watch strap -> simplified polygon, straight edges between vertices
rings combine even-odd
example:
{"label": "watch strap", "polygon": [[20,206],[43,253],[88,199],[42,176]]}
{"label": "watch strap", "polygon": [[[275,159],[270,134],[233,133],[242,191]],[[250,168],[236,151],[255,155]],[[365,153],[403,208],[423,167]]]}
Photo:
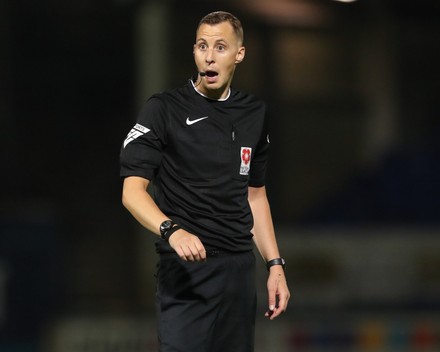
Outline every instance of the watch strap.
{"label": "watch strap", "polygon": [[176,225],[174,226],[163,234],[162,237],[162,239],[168,242],[171,235],[176,231],[182,228],[180,227],[182,226]]}
{"label": "watch strap", "polygon": [[269,268],[275,265],[281,265],[285,270],[285,260],[282,258],[276,258],[267,262],[266,265],[267,270],[271,269]]}

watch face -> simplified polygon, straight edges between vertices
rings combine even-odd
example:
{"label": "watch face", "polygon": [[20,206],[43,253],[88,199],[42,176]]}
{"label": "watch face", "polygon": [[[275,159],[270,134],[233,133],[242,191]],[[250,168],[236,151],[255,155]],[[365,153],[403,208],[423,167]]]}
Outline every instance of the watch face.
{"label": "watch face", "polygon": [[162,233],[167,231],[172,227],[173,223],[171,220],[167,220],[163,222],[160,226],[160,232]]}

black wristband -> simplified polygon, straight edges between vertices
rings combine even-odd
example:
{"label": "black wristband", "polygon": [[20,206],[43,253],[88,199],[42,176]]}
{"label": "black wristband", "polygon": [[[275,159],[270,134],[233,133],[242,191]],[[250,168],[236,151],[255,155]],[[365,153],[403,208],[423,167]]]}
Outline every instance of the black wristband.
{"label": "black wristband", "polygon": [[275,265],[281,265],[284,270],[285,268],[285,264],[286,264],[284,259],[282,258],[276,258],[271,260],[266,263],[266,267],[269,272],[270,268],[271,267]]}
{"label": "black wristband", "polygon": [[171,235],[176,231],[182,228],[178,225],[176,225],[171,228],[171,229],[167,231],[163,234],[162,239],[168,242]]}

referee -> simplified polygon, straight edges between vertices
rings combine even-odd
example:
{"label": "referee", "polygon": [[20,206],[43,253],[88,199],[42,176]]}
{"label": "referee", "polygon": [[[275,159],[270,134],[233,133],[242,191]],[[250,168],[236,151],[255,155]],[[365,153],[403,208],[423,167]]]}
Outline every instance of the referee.
{"label": "referee", "polygon": [[[198,74],[183,87],[151,96],[139,114],[137,121],[123,143],[120,157],[123,182],[123,204],[140,224],[158,236],[156,247],[158,253],[156,301],[160,352],[249,352],[254,350],[254,337],[256,309],[255,259],[253,252],[253,241],[267,264],[268,311],[264,315],[272,320],[286,310],[290,295],[284,272],[284,262],[278,249],[265,187],[265,177],[269,145],[265,103],[253,96],[230,88],[236,66],[244,60],[243,31],[240,21],[230,13],[218,11],[206,15],[198,25],[193,52]],[[146,191],[151,183],[153,196]]]}

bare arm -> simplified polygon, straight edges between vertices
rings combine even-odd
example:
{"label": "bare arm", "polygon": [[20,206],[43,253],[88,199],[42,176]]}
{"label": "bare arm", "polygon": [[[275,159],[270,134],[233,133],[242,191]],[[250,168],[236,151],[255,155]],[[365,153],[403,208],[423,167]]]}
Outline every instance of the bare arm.
{"label": "bare arm", "polygon": [[[261,255],[266,262],[272,259],[280,257],[276,239],[268,200],[265,187],[249,187],[249,193],[248,198],[254,219],[254,227],[252,231],[254,235],[254,241]],[[272,320],[286,310],[290,294],[284,272],[283,268],[279,265],[275,265],[270,268],[269,276],[267,282],[269,310],[265,315]]]}
{"label": "bare arm", "polygon": [[148,193],[147,190],[150,181],[144,178],[132,176],[124,179],[122,198],[122,203],[138,222],[153,233],[160,236],[159,230],[160,224],[164,221],[168,219],[166,215],[162,213]]}
{"label": "bare arm", "polygon": [[[140,224],[158,236],[160,235],[159,227],[162,222],[169,219],[158,207],[147,191],[150,181],[144,178],[135,176],[131,176],[124,179],[122,198],[122,203]],[[203,245],[198,237],[182,229],[180,229],[172,234],[169,238],[169,244],[183,260],[190,261],[206,260],[206,253]]]}

